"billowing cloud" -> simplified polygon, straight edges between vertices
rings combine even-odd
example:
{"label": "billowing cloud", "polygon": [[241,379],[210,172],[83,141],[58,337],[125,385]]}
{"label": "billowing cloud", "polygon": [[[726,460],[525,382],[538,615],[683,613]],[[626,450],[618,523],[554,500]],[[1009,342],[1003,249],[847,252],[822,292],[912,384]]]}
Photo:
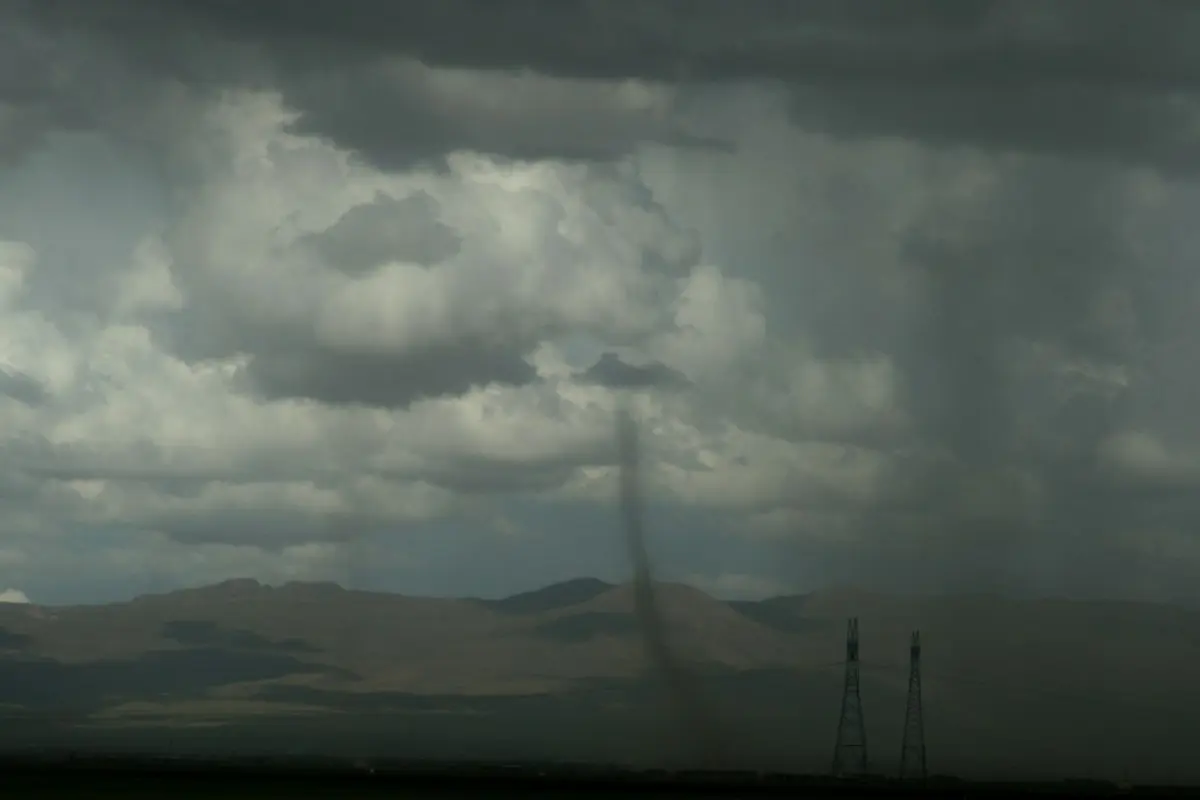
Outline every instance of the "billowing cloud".
{"label": "billowing cloud", "polygon": [[827,579],[1181,596],[1196,566],[1197,399],[1196,274],[1198,15],[1189,6],[1146,1],[1136,14],[1108,2],[923,2],[720,3],[544,4],[309,2],[302,7],[123,0],[107,4],[7,1],[0,16],[0,516],[8,536],[0,555],[0,582],[16,581],[40,599],[77,560],[67,545],[102,549],[91,561],[111,575],[146,574],[149,587],[226,575],[342,576],[364,560],[419,572],[421,559],[464,558],[502,528],[529,532],[503,541],[523,551],[513,589],[591,567],[538,555],[553,536],[585,538],[579,518],[602,519],[615,494],[612,416],[621,399],[642,420],[646,483],[672,537],[710,525],[765,557],[735,569],[693,547],[671,571],[743,595],[801,583],[819,562]]}
{"label": "billowing cloud", "polygon": [[0,603],[30,604],[30,600],[23,592],[17,589],[8,588],[0,591]]}
{"label": "billowing cloud", "polygon": [[640,365],[626,362],[616,353],[606,352],[593,364],[578,375],[581,380],[606,386],[617,389],[652,388],[681,388],[688,385],[687,379],[679,372],[659,362],[652,362]]}

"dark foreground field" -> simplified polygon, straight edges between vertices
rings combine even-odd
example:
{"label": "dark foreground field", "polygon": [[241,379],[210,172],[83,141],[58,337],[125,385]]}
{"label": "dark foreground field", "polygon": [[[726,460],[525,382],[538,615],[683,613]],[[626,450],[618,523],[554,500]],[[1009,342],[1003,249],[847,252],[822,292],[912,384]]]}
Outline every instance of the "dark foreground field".
{"label": "dark foreground field", "polygon": [[1092,781],[1068,780],[1036,782],[970,782],[936,775],[920,781],[901,781],[875,775],[851,779],[758,772],[638,770],[600,765],[391,761],[345,761],[334,758],[279,757],[272,759],[194,760],[112,756],[69,757],[46,756],[0,759],[6,791],[63,797],[218,797],[289,798],[340,797],[473,798],[477,797],[604,798],[699,797],[776,798],[802,796],[817,799],[850,797],[1010,797],[1026,795],[1041,797],[1193,797],[1195,789],[1184,787],[1120,786]]}

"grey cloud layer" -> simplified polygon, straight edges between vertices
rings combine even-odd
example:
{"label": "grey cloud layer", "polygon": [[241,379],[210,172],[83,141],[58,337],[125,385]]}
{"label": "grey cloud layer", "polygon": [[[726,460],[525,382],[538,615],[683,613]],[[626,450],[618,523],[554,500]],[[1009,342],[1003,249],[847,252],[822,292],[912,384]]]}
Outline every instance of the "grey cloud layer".
{"label": "grey cloud layer", "polygon": [[[705,142],[670,117],[672,104],[646,103],[590,82],[599,79],[643,79],[658,83],[777,80],[794,87],[793,113],[802,124],[839,135],[914,136],[937,142],[1037,152],[1074,152],[1188,170],[1197,167],[1195,90],[1200,82],[1200,60],[1192,43],[1200,27],[1200,11],[1174,0],[1143,0],[1135,10],[1119,0],[1065,0],[1051,4],[1028,0],[924,0],[899,7],[880,0],[849,3],[704,0],[684,5],[652,0],[630,7],[570,0],[560,2],[461,0],[397,5],[379,0],[294,4],[271,0],[243,7],[222,2],[125,0],[103,7],[75,0],[29,4],[29,15],[52,29],[100,31],[146,69],[174,73],[185,81],[274,83],[303,114],[298,127],[333,137],[382,165],[399,166],[466,146],[516,156],[607,157],[648,139],[670,143]],[[509,70],[474,88],[434,82],[414,61],[436,66]],[[501,101],[496,106],[465,103],[464,92],[484,91]],[[562,77],[568,84],[539,84],[537,75]]]}
{"label": "grey cloud layer", "polygon": [[[154,333],[191,364],[243,356],[237,384],[256,398],[403,410],[487,384],[521,388],[545,420],[588,408],[584,434],[528,456],[430,452],[363,471],[470,495],[574,488],[583,468],[611,464],[591,400],[564,400],[578,386],[635,389],[649,397],[661,429],[647,441],[666,494],[705,503],[719,489],[738,488],[742,510],[809,541],[838,538],[831,548],[865,573],[920,569],[992,584],[1040,570],[1064,587],[1130,584],[1123,563],[1177,587],[1196,561],[1161,554],[1194,546],[1200,434],[1191,420],[1199,396],[1194,225],[1200,13],[1188,3],[1032,2],[828,2],[544,3],[190,2],[43,0],[23,4],[0,55],[0,149],[26,151],[45,129],[96,128],[145,147],[183,193],[164,241],[185,307],[162,312]],[[455,152],[489,154],[487,180],[470,173],[472,193],[394,186],[330,200],[350,168],[327,157],[315,168],[277,139],[264,157],[278,172],[248,177],[224,165],[237,144],[193,131],[218,88],[271,87],[299,114],[289,129],[327,139],[388,172],[456,177]],[[184,501],[153,505],[138,520],[194,542],[252,522],[254,510],[231,501],[208,521],[179,521]],[[533,364],[540,345],[573,333],[592,337],[606,354],[551,380]],[[0,392],[33,406],[54,395],[18,371],[0,375]],[[280,540],[305,525],[280,495],[262,528]],[[589,161],[538,175],[501,159]],[[329,526],[372,526],[387,515],[350,519],[340,506],[328,512]],[[75,463],[54,465],[60,478],[103,477]],[[300,195],[317,210],[266,211]],[[622,346],[646,351],[636,364],[613,354]],[[283,232],[256,251],[255,231]],[[259,261],[286,265],[287,271],[254,273]],[[227,179],[229,196],[204,194]]]}

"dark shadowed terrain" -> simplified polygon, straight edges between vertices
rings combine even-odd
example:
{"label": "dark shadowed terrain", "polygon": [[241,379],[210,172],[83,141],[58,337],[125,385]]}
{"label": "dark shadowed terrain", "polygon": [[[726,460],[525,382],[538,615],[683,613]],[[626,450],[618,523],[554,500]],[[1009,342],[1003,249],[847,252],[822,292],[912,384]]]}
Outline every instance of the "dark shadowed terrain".
{"label": "dark shadowed terrain", "polygon": [[[671,732],[661,688],[647,676],[629,588],[584,578],[501,600],[437,599],[345,590],[333,584],[291,584],[274,588],[246,580],[140,598],[128,603],[81,607],[0,606],[0,693],[5,747],[65,746],[189,753],[308,752],[353,756],[536,758],[671,765],[684,755]],[[868,742],[874,770],[892,772],[898,759],[907,675],[907,637],[918,626],[925,642],[924,693],[931,770],[976,775],[1051,775],[1163,781],[1200,778],[1194,750],[1200,731],[1200,612],[1163,605],[1047,600],[1020,601],[987,596],[903,597],[839,590],[753,602],[723,602],[684,585],[662,584],[663,613],[675,645],[697,675],[727,737],[737,766],[810,771],[827,769],[837,719],[845,619],[860,616]]]}

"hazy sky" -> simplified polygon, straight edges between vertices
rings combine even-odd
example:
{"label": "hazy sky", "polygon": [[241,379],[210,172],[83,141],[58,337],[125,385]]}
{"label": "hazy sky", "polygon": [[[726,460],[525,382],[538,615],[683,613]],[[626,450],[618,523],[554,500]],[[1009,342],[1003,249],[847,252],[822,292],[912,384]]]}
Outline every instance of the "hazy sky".
{"label": "hazy sky", "polygon": [[87,602],[238,576],[325,580],[418,593],[498,595],[584,574],[620,580],[628,567],[616,527],[613,410],[624,393],[643,423],[651,534],[661,573],[730,597],[809,589],[829,584],[1200,599],[1200,269],[1200,5],[1189,2],[846,0],[518,0],[255,0],[0,0],[0,598]]}

